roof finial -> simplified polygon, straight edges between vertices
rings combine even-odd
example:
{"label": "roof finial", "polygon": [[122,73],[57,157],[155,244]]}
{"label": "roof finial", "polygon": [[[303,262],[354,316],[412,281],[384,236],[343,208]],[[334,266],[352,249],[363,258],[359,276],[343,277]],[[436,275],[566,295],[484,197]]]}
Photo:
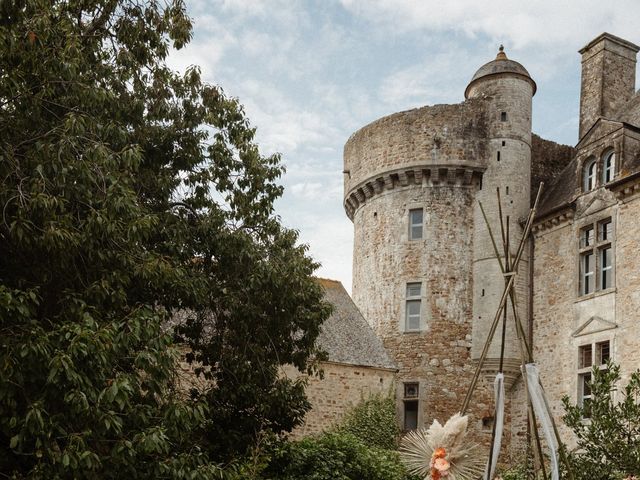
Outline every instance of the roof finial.
{"label": "roof finial", "polygon": [[506,54],[504,52],[504,48],[503,44],[500,44],[499,49],[499,51],[496,57],[496,60],[506,60],[507,58]]}

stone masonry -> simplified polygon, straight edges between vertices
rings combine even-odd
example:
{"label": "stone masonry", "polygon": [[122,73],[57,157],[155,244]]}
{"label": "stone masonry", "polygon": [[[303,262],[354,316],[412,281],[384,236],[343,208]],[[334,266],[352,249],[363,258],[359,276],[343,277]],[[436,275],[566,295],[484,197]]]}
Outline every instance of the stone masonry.
{"label": "stone masonry", "polygon": [[[400,426],[413,414],[406,405],[418,401],[417,426],[427,426],[435,419],[444,421],[460,409],[505,284],[478,205],[482,201],[495,233],[499,235],[496,189],[500,189],[504,214],[509,216],[512,256],[523,231],[522,226],[541,180],[547,185],[516,278],[518,313],[534,351],[556,420],[560,423],[562,395],[578,402],[585,401],[583,364],[587,352],[597,351],[621,364],[625,376],[640,365],[640,336],[638,330],[640,299],[640,93],[635,93],[635,60],[638,46],[605,32],[579,51],[582,55],[580,138],[574,149],[541,138],[531,133],[531,102],[537,86],[521,63],[508,59],[503,50],[472,77],[461,104],[429,106],[390,115],[361,128],[349,138],[344,150],[344,209],[354,225],[353,300],[380,339],[398,369],[395,386]],[[525,442],[527,426],[525,397],[519,370],[521,359],[515,328],[509,327],[503,361],[508,390],[507,420],[504,444],[515,454]],[[492,383],[500,359],[500,342],[495,338],[469,412],[476,440],[487,444],[493,418]],[[592,228],[606,231],[591,244],[580,241]],[[348,376],[334,372],[339,384]],[[407,400],[407,391],[419,396]],[[561,434],[571,443],[566,428]]]}
{"label": "stone masonry", "polygon": [[[395,369],[388,369],[353,365],[329,362],[323,362],[321,366],[323,371],[323,378],[315,376],[307,378],[308,384],[305,392],[310,401],[312,408],[305,417],[304,424],[292,431],[292,438],[298,438],[309,435],[317,434],[339,423],[349,411],[361,401],[371,395],[380,394],[384,395],[392,393],[395,386]],[[297,378],[300,374],[294,367],[288,367],[282,371],[290,378]]]}

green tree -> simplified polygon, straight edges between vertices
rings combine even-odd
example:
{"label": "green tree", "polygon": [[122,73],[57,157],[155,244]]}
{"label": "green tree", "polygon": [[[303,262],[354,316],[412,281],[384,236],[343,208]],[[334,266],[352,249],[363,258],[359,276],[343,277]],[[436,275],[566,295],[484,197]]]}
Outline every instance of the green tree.
{"label": "green tree", "polygon": [[316,437],[310,437],[294,442],[284,444],[281,449],[273,454],[271,464],[266,470],[264,477],[269,479],[282,480],[406,480],[410,478],[401,462],[397,451],[374,447],[368,447],[353,435],[347,432],[329,432]]}
{"label": "green tree", "polygon": [[577,440],[577,448],[570,456],[572,467],[577,479],[601,480],[618,479],[633,475],[640,476],[640,371],[633,372],[629,381],[622,391],[618,390],[617,384],[620,380],[620,367],[610,362],[605,370],[594,366],[590,383],[591,397],[589,402],[583,405],[573,405],[567,396],[562,399],[566,413],[563,418],[565,423],[573,430]]}
{"label": "green tree", "polygon": [[[91,0],[8,0],[0,3],[0,352],[0,472],[19,478],[213,478],[221,473],[215,462],[228,460],[244,452],[261,432],[289,430],[299,421],[308,407],[302,384],[278,377],[278,366],[286,362],[307,370],[321,322],[329,315],[320,286],[310,277],[316,266],[297,242],[296,232],[282,228],[272,206],[283,190],[277,182],[283,170],[278,155],[262,157],[254,141],[254,133],[237,101],[226,97],[219,87],[204,84],[196,67],[179,76],[164,63],[170,48],[182,48],[191,38],[191,24],[181,1]],[[208,387],[183,394],[175,388],[176,356],[171,325],[191,348],[189,359],[199,361],[196,371],[208,380]]]}
{"label": "green tree", "polygon": [[396,403],[393,395],[377,393],[364,398],[351,410],[347,413],[342,421],[337,427],[338,432],[352,434],[367,446],[393,450],[397,449],[399,439],[401,434],[396,417]]}

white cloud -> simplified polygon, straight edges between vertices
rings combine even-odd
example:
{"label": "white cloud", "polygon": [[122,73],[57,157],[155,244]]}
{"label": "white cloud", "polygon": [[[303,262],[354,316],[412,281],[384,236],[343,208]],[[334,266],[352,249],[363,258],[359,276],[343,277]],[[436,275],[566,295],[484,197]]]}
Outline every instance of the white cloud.
{"label": "white cloud", "polygon": [[322,195],[324,191],[324,187],[323,183],[319,182],[305,182],[301,183],[297,183],[291,186],[291,191],[294,196],[303,198],[309,200],[315,200],[319,199]]}
{"label": "white cloud", "polygon": [[311,224],[307,224],[300,232],[300,238],[303,243],[309,244],[311,257],[323,263],[316,274],[321,277],[340,280],[347,290],[351,291],[352,256],[353,226],[344,213],[340,215],[334,215],[318,218]]}
{"label": "white cloud", "polygon": [[605,29],[622,37],[634,37],[637,33],[637,20],[640,16],[640,3],[634,0],[620,0],[613,4],[599,0],[561,1],[529,0],[525,2],[506,0],[481,1],[477,0],[460,0],[443,2],[438,0],[341,0],[342,5],[351,13],[366,18],[379,26],[392,28],[398,31],[424,30],[460,32],[470,37],[483,35],[497,42],[503,41],[515,49],[537,46],[543,47],[550,52],[555,49],[559,51],[574,50],[585,43],[586,39],[593,38]]}
{"label": "white cloud", "polygon": [[194,42],[170,58],[171,66],[183,70],[189,65],[200,64],[205,81],[221,85],[228,95],[238,97],[257,132],[256,140],[264,154],[280,152],[288,170],[282,181],[286,188],[284,198],[278,202],[277,210],[287,225],[301,231],[301,239],[310,244],[312,255],[323,263],[320,275],[339,279],[350,287],[352,227],[342,209],[342,148],[351,133],[383,115],[427,104],[459,102],[474,71],[495,56],[498,44],[504,43],[509,57],[522,63],[539,85],[534,102],[534,125],[539,132],[568,142],[574,136],[579,87],[577,83],[580,68],[577,50],[604,30],[636,42],[640,3],[635,0],[621,0],[614,5],[597,0],[574,1],[442,0],[339,0],[319,2],[293,2],[289,0],[186,0],[195,25]]}
{"label": "white cloud", "polygon": [[391,105],[402,108],[408,108],[418,105],[444,103],[451,103],[461,101],[464,90],[474,72],[459,68],[459,65],[480,65],[488,59],[479,57],[472,57],[465,51],[452,44],[447,47],[439,46],[439,53],[430,55],[422,60],[418,59],[416,64],[395,72],[382,80],[379,94],[382,100]]}

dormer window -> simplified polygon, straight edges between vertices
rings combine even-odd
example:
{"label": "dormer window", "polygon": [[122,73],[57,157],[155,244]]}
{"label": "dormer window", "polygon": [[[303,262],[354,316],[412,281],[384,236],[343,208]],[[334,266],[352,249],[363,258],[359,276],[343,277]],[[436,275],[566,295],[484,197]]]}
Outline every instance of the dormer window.
{"label": "dormer window", "polygon": [[590,191],[594,189],[596,185],[596,160],[597,159],[593,158],[586,161],[583,168],[583,191],[586,192]]}
{"label": "dormer window", "polygon": [[606,152],[603,157],[602,180],[602,183],[605,184],[612,181],[615,175],[615,151],[611,150]]}

